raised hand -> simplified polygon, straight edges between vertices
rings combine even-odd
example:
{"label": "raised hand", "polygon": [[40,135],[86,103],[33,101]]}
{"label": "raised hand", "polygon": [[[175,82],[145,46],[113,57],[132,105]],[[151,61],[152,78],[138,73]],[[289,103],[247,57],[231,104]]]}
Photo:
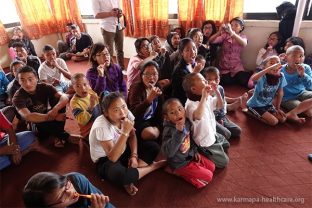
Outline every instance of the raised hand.
{"label": "raised hand", "polygon": [[305,72],[304,67],[300,64],[296,64],[296,66],[297,72],[300,77],[303,77]]}
{"label": "raised hand", "polygon": [[204,66],[203,67],[202,63],[196,63],[196,64],[193,70],[194,73],[198,73],[202,70]]}
{"label": "raised hand", "polygon": [[101,208],[106,207],[106,203],[110,202],[109,201],[109,197],[102,194],[91,194],[91,200],[90,198],[91,204],[90,208]]}
{"label": "raised hand", "polygon": [[161,95],[162,93],[161,89],[155,86],[151,85],[150,84],[150,88],[151,90],[148,96],[147,95],[147,100],[151,103],[154,99]]}
{"label": "raised hand", "polygon": [[101,77],[105,76],[104,75],[104,71],[105,73],[106,68],[104,64],[102,64],[97,67],[98,75]]}
{"label": "raised hand", "polygon": [[134,122],[127,118],[125,118],[122,122],[122,132],[129,135],[129,134],[132,130],[134,127]]}

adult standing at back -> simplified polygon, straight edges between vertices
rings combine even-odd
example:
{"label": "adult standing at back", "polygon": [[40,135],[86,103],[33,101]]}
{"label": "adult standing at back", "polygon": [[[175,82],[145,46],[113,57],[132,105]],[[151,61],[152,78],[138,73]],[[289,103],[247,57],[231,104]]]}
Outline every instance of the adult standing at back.
{"label": "adult standing at back", "polygon": [[124,34],[123,30],[124,28],[120,21],[120,17],[123,17],[122,11],[120,8],[120,0],[92,0],[92,5],[95,19],[101,19],[101,32],[103,36],[105,46],[108,46],[109,52],[112,58],[113,54],[114,44],[115,43],[116,52],[117,56],[117,61],[123,71],[124,69],[125,71],[124,60],[123,44],[124,38]]}

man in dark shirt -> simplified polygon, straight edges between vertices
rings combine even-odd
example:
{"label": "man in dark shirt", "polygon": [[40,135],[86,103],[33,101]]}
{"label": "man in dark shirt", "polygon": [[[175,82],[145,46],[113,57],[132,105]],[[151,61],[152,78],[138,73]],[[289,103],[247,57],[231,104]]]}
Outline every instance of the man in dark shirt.
{"label": "man in dark shirt", "polygon": [[89,34],[81,32],[79,26],[78,26],[74,24],[72,25],[71,26],[71,32],[73,36],[70,40],[70,47],[68,51],[60,54],[59,57],[65,60],[67,60],[71,59],[74,61],[79,61],[88,60],[89,52],[90,54],[90,49],[93,43],[92,39]]}
{"label": "man in dark shirt", "polygon": [[21,87],[15,94],[13,98],[13,104],[18,112],[26,121],[31,122],[35,124],[38,130],[39,134],[39,138],[43,138],[51,135],[56,137],[55,146],[60,147],[69,136],[64,130],[65,118],[64,108],[68,102],[68,97],[60,92],[56,91],[56,89],[51,85],[43,83],[38,83],[38,76],[33,68],[28,66],[24,66],[18,71],[17,78],[21,86]]}
{"label": "man in dark shirt", "polygon": [[28,66],[32,67],[38,74],[38,70],[41,63],[40,59],[36,56],[30,55],[28,55],[27,50],[25,46],[22,42],[15,42],[12,47],[16,53],[16,60],[19,60],[23,62]]}

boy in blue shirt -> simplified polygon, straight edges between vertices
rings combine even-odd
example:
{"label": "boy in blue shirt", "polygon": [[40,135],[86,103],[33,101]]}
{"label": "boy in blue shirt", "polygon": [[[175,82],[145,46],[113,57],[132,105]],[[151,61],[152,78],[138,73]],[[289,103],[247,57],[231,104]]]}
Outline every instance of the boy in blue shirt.
{"label": "boy in blue shirt", "polygon": [[305,123],[305,118],[298,117],[298,114],[302,114],[308,117],[312,117],[312,73],[311,69],[309,65],[303,64],[305,56],[304,55],[304,50],[301,46],[295,45],[288,48],[286,52],[286,57],[287,63],[282,67],[281,71],[285,76],[287,84],[284,88],[284,94],[281,106],[289,111],[286,115],[288,120],[289,119],[299,123]]}

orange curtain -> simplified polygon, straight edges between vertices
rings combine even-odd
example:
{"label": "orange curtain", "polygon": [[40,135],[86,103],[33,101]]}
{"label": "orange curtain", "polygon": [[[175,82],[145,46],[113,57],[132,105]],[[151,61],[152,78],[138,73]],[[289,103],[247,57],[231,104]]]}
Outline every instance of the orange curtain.
{"label": "orange curtain", "polygon": [[14,0],[15,6],[23,29],[27,35],[31,39],[37,39],[41,37],[52,33],[56,33],[58,30],[55,19],[52,14],[48,5],[47,0]]}
{"label": "orange curtain", "polygon": [[131,7],[131,1],[129,0],[123,0],[122,3],[122,7],[123,13],[125,16],[126,27],[125,30],[125,35],[128,36],[133,37],[134,35],[134,30],[133,15]]}
{"label": "orange curtain", "polygon": [[6,32],[5,28],[0,20],[0,45],[3,45],[9,42],[9,38],[7,33]]}
{"label": "orange curtain", "polygon": [[134,19],[134,37],[147,37],[151,35],[157,35],[164,38],[167,34],[169,29],[168,20],[168,0],[133,0],[134,4],[133,7],[134,11],[133,15]]}
{"label": "orange curtain", "polygon": [[190,28],[195,27],[200,28],[203,21],[208,19],[213,20],[218,24],[225,22],[229,22],[232,18],[238,16],[242,17],[243,13],[243,8],[244,0],[178,0],[178,9],[179,23],[187,32]]}
{"label": "orange curtain", "polygon": [[66,24],[71,22],[76,24],[80,27],[81,31],[85,31],[82,21],[80,11],[76,0],[50,0],[50,4],[52,13],[56,21],[56,26],[58,30],[58,32],[67,32],[65,26]]}
{"label": "orange curtain", "polygon": [[187,31],[191,28],[195,27],[200,28],[203,20],[204,20],[204,4],[203,0],[178,0],[178,12],[179,22],[180,26],[184,28],[185,31]]}
{"label": "orange curtain", "polygon": [[217,22],[217,24],[229,22],[231,19],[238,16],[242,17],[243,13],[244,0],[213,0],[215,1],[208,0],[204,0],[205,19],[207,20],[209,19],[213,20]]}

